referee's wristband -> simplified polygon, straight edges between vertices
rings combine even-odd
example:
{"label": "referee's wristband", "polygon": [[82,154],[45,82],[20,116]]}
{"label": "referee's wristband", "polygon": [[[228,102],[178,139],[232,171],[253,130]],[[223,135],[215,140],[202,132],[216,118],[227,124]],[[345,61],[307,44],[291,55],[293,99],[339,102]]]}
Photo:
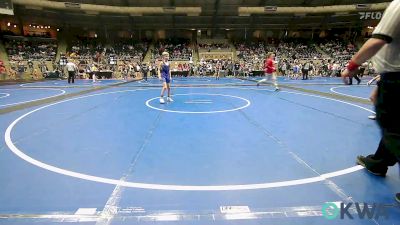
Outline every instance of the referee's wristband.
{"label": "referee's wristband", "polygon": [[348,64],[347,69],[349,71],[353,71],[359,68],[357,67],[360,67],[360,65],[356,64],[354,61],[350,60]]}

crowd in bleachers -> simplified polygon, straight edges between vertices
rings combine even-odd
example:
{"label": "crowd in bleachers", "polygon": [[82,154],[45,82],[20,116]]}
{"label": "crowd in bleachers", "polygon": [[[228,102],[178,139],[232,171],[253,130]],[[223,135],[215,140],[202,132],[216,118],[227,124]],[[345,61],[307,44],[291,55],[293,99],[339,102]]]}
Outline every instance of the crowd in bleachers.
{"label": "crowd in bleachers", "polygon": [[[48,71],[47,64],[48,62],[50,64],[55,62],[57,51],[57,41],[53,39],[41,38],[33,38],[30,36],[25,37],[17,36],[6,36],[3,41],[6,52],[8,56],[9,64],[8,68],[5,67],[3,62],[1,62],[0,69],[0,73],[4,73],[7,71],[9,78],[14,79],[19,79],[23,78],[23,74],[26,72],[31,75],[31,78],[38,79],[40,72],[44,73]],[[34,62],[36,62],[37,67],[34,66]]]}
{"label": "crowd in bleachers", "polygon": [[267,44],[264,42],[239,42],[235,43],[236,53],[239,60],[244,61],[244,65],[246,65],[252,70],[258,70],[263,67],[264,62],[267,52],[272,52],[276,54],[276,58],[280,60],[285,59],[285,63],[294,64],[296,59],[299,60],[319,59],[322,58],[322,53],[315,48],[313,44],[307,44],[300,42],[291,41],[285,42],[282,41],[278,44],[273,43]]}
{"label": "crowd in bleachers", "polygon": [[197,74],[201,76],[212,75],[217,75],[215,74],[219,71],[223,71],[228,70],[229,67],[231,67],[231,60],[225,59],[216,60],[210,59],[209,60],[201,59],[199,63],[195,65],[194,66],[193,70],[195,74]]}
{"label": "crowd in bleachers", "polygon": [[6,71],[6,69],[3,61],[1,59],[0,62],[0,74],[4,74]]}
{"label": "crowd in bleachers", "polygon": [[[278,72],[282,75],[287,75],[292,78],[297,79],[303,74],[330,76],[339,76],[341,71],[346,68],[346,64],[351,57],[356,51],[355,45],[337,40],[317,44],[321,50],[317,50],[315,43],[307,43],[297,40],[290,40],[288,41],[281,41],[278,43],[267,43],[263,41],[257,42],[235,42],[236,53],[242,73],[247,70],[254,71],[258,71],[263,70],[265,57],[268,52],[272,52],[276,54],[276,59],[278,67]],[[372,70],[368,68],[373,66],[368,66],[367,72]]]}
{"label": "crowd in bleachers", "polygon": [[71,46],[67,50],[67,57],[76,58],[80,60],[86,60],[93,59],[98,60],[101,55],[106,50],[104,45],[94,38],[79,38],[79,39],[73,42]]}
{"label": "crowd in bleachers", "polygon": [[209,52],[211,52],[217,50],[230,50],[230,45],[227,43],[198,43],[198,46],[199,50],[205,50]]}
{"label": "crowd in bleachers", "polygon": [[262,69],[266,55],[267,51],[271,51],[272,49],[268,46],[266,46],[264,42],[238,42],[234,44],[236,49],[236,54],[239,60],[243,62],[243,66],[249,69],[250,70],[258,70]]}
{"label": "crowd in bleachers", "polygon": [[321,42],[319,45],[320,49],[327,53],[328,55],[336,61],[345,61],[349,60],[356,51],[357,50],[355,46],[351,43],[347,43],[343,41],[339,40],[333,40],[331,41],[325,42]]}
{"label": "crowd in bleachers", "polygon": [[[214,75],[221,72],[225,75],[249,75],[256,72],[262,73],[264,66],[264,61],[268,52],[272,52],[276,54],[278,73],[297,79],[306,71],[311,75],[338,76],[345,67],[347,62],[356,51],[355,45],[339,40],[332,40],[315,44],[295,39],[274,41],[270,42],[264,41],[250,41],[234,42],[236,58],[226,57],[203,59],[193,63],[193,49],[189,39],[169,39],[156,42],[151,53],[151,61],[145,65],[143,62],[145,55],[149,48],[149,41],[118,40],[113,44],[103,44],[96,38],[79,38],[66,49],[68,50],[61,58],[71,59],[79,65],[81,71],[92,71],[93,67],[100,71],[104,70],[111,71],[119,71],[122,75],[137,76],[144,71],[150,72],[153,76],[157,74],[157,62],[161,57],[162,52],[166,51],[170,53],[171,70],[175,72],[187,72],[192,75]],[[30,71],[34,71],[32,61],[38,61],[38,70],[44,73],[48,70],[45,60],[54,61],[57,50],[57,45],[55,41],[34,40],[23,38],[12,39],[8,38],[3,42],[10,59],[10,64],[13,69],[18,71],[20,67],[24,67]],[[225,49],[231,50],[229,43],[210,43],[197,43],[198,48],[209,51]],[[0,72],[5,69],[0,62]],[[187,61],[185,62],[173,62],[175,61]],[[55,64],[59,67],[59,61]],[[318,51],[316,46],[320,47]]]}
{"label": "crowd in bleachers", "polygon": [[110,45],[101,44],[96,38],[80,38],[79,40],[75,41],[69,50],[66,55],[67,60],[71,59],[77,63],[79,68],[82,73],[90,74],[99,71],[117,71],[126,77],[131,76],[137,76],[140,71],[141,64],[148,49],[148,41],[133,42],[125,39],[116,41],[116,44]]}
{"label": "crowd in bleachers", "polygon": [[107,48],[106,49],[106,56],[116,55],[117,60],[135,60],[140,62],[143,61],[145,55],[148,49],[148,44],[147,40],[142,42],[133,43],[123,42],[119,42],[114,45]]}
{"label": "crowd in bleachers", "polygon": [[297,42],[292,41],[288,42],[280,42],[277,48],[276,52],[278,52],[282,59],[283,58],[304,59],[313,59],[320,58],[322,57],[322,53],[317,51],[317,50],[313,44],[306,44],[301,42]]}
{"label": "crowd in bleachers", "polygon": [[188,61],[192,59],[193,50],[191,46],[190,45],[190,40],[186,39],[168,39],[160,41],[159,41],[155,44],[155,48],[152,52],[152,60],[161,58],[161,54],[165,51],[169,52],[169,56],[171,61]]}
{"label": "crowd in bleachers", "polygon": [[54,61],[57,51],[57,45],[56,41],[36,41],[21,39],[5,39],[4,44],[10,60],[17,61],[33,60],[37,60]]}

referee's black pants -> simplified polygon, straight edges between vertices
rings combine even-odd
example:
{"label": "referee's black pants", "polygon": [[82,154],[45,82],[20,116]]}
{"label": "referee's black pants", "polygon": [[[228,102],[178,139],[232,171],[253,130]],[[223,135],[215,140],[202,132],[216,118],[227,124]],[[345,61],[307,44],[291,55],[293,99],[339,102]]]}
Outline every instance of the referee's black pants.
{"label": "referee's black pants", "polygon": [[382,172],[386,173],[388,166],[392,166],[399,162],[400,162],[400,109],[399,105],[400,91],[400,72],[393,72],[391,73],[387,73],[381,74],[381,79],[378,85],[378,95],[376,105],[376,112],[377,120],[382,132],[382,137],[378,148],[376,152],[371,158],[375,160],[368,160],[365,166],[369,169],[376,172]]}
{"label": "referee's black pants", "polygon": [[71,79],[73,84],[74,83],[75,73],[75,71],[68,71],[68,83],[71,83]]}
{"label": "referee's black pants", "polygon": [[353,81],[353,78],[357,80],[358,84],[361,83],[361,79],[359,78],[357,74],[355,75],[354,76],[349,78],[349,85],[352,85]]}
{"label": "referee's black pants", "polygon": [[303,70],[302,73],[302,79],[304,80],[308,80],[308,76],[309,72],[308,70]]}
{"label": "referee's black pants", "polygon": [[148,73],[147,71],[143,71],[143,77],[145,81],[147,81]]}

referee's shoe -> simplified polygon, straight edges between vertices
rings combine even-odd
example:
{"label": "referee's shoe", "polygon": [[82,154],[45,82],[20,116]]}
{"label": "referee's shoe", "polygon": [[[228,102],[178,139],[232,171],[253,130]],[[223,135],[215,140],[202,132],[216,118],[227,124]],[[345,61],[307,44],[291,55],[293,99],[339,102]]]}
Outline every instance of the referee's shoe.
{"label": "referee's shoe", "polygon": [[365,156],[358,156],[356,161],[357,163],[358,164],[366,168],[368,172],[369,172],[377,176],[380,176],[385,177],[388,170],[388,166],[382,164],[382,160],[379,160],[373,159],[373,155],[372,155]]}

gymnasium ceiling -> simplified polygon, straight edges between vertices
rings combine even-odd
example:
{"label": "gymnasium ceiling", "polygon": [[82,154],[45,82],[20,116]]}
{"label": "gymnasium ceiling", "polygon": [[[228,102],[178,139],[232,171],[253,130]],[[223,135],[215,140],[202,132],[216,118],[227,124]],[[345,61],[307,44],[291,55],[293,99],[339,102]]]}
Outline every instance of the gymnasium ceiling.
{"label": "gymnasium ceiling", "polygon": [[[243,16],[238,16],[238,7],[242,6],[275,6],[290,7],[321,6],[389,2],[386,0],[358,0],[354,1],[348,0],[191,0],[76,0],[71,0],[68,2],[102,5],[139,7],[143,6],[158,7],[185,7],[194,6],[201,7],[201,14],[197,16],[175,15],[144,15],[140,16],[117,14],[106,14],[104,13],[92,14],[80,11],[69,11],[41,8],[28,7],[21,5],[14,5],[14,12],[18,20],[26,24],[27,22],[47,24],[57,26],[104,27],[108,29],[126,29],[130,30],[141,29],[158,29],[166,27],[170,29],[245,29],[308,29],[312,28],[319,29],[323,29],[341,27],[358,27],[365,26],[369,24],[373,25],[374,21],[361,21],[357,12],[342,15],[328,14],[308,14],[304,15],[282,14],[257,15]],[[54,1],[65,2],[60,0],[52,0]]]}

